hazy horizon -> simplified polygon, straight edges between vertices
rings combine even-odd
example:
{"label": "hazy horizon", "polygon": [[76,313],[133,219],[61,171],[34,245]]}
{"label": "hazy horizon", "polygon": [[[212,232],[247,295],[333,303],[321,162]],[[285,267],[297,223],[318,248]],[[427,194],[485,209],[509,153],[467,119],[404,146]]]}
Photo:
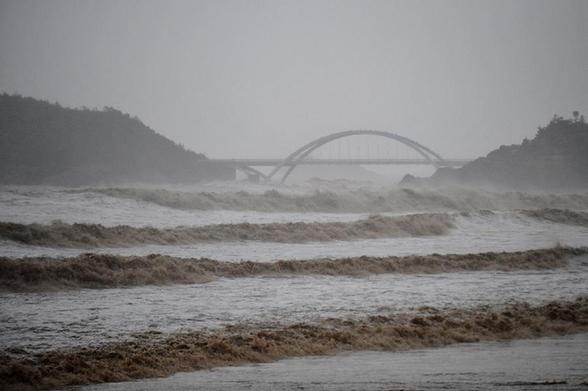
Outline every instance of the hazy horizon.
{"label": "hazy horizon", "polygon": [[588,47],[588,0],[0,0],[0,374],[0,389],[70,389],[96,391],[385,390],[466,390],[577,389],[588,384]]}
{"label": "hazy horizon", "polygon": [[249,157],[282,157],[307,141],[332,132],[353,129],[388,130],[419,141],[449,158],[478,157],[503,144],[519,143],[524,137],[533,137],[538,126],[547,123],[555,113],[569,117],[573,109],[588,114],[588,24],[588,1],[459,1],[443,2],[421,1],[301,1],[297,2],[193,1],[156,2],[152,1],[0,1],[0,91],[56,101],[65,106],[113,107],[137,117],[160,134],[212,158]]}

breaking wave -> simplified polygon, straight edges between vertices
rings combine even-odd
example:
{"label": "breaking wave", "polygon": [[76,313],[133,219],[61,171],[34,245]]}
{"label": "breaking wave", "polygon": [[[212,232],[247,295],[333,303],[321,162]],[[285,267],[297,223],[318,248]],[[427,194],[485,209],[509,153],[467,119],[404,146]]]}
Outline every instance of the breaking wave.
{"label": "breaking wave", "polygon": [[201,242],[254,240],[259,241],[296,243],[301,242],[367,239],[397,237],[440,235],[446,234],[454,226],[453,217],[446,214],[416,214],[396,217],[374,215],[366,219],[349,222],[330,222],[249,224],[251,223],[209,225],[200,227],[181,227],[162,229],[147,227],[139,228],[128,226],[105,227],[99,224],[67,224],[58,222],[48,225],[0,222],[0,238],[11,240],[26,244],[59,247],[80,247],[121,246],[141,244],[187,244]]}
{"label": "breaking wave", "polygon": [[341,351],[380,350],[392,351],[480,341],[538,337],[588,331],[588,298],[580,298],[571,302],[553,302],[537,306],[521,303],[490,307],[485,306],[468,309],[439,309],[427,307],[410,313],[372,316],[361,319],[329,319],[319,322],[288,325],[264,324],[237,324],[218,331],[198,331],[179,333],[166,336],[150,333],[139,334],[133,339],[99,346],[68,350],[57,350],[24,357],[0,354],[0,384],[3,389],[42,389],[96,383],[128,381],[134,379],[166,376],[179,372],[231,365],[268,362],[290,357],[333,354]]}
{"label": "breaking wave", "polygon": [[564,209],[543,208],[545,209],[529,210],[525,210],[519,211],[523,214],[530,217],[555,223],[588,227],[588,212],[575,211]]}
{"label": "breaking wave", "polygon": [[0,290],[11,291],[33,291],[90,288],[106,288],[151,285],[183,284],[208,282],[220,277],[236,278],[241,277],[295,275],[347,275],[352,276],[389,273],[436,273],[481,270],[496,270],[505,271],[555,268],[565,266],[570,257],[588,254],[588,248],[555,247],[557,248],[513,252],[448,255],[369,257],[365,256],[352,258],[305,260],[283,260],[270,263],[248,261],[234,262],[224,262],[208,259],[184,259],[158,255],[125,257],[116,255],[84,254],[77,257],[64,259],[30,258],[16,259],[0,258]]}
{"label": "breaking wave", "polygon": [[188,210],[250,210],[264,212],[340,212],[374,213],[417,211],[470,211],[482,209],[502,210],[546,208],[588,209],[588,194],[535,194],[519,192],[496,193],[479,190],[460,188],[432,189],[421,188],[417,189],[399,188],[378,191],[362,189],[344,192],[316,191],[311,194],[287,194],[272,189],[261,194],[242,191],[229,193],[169,191],[162,189],[128,188],[97,188],[93,189],[77,190],[84,192],[94,192],[114,197],[153,203],[165,207]]}

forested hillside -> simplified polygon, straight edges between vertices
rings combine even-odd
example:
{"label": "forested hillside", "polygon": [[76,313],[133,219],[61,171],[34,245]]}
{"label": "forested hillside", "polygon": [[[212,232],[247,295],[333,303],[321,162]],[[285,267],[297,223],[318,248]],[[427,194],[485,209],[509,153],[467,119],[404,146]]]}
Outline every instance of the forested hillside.
{"label": "forested hillside", "polygon": [[76,185],[129,182],[164,183],[190,183],[205,180],[229,178],[233,176],[233,169],[209,162],[205,156],[188,150],[152,130],[139,120],[112,108],[101,110],[63,108],[57,104],[16,95],[1,94],[0,99],[0,184],[41,184]]}
{"label": "forested hillside", "polygon": [[521,190],[535,190],[562,191],[588,188],[588,125],[583,117],[578,112],[574,112],[572,118],[566,119],[556,115],[547,126],[539,128],[535,138],[531,140],[524,139],[521,145],[502,146],[491,152],[485,157],[480,158],[458,169],[441,168],[433,176],[430,181],[435,184],[455,184],[492,186],[501,188]]}

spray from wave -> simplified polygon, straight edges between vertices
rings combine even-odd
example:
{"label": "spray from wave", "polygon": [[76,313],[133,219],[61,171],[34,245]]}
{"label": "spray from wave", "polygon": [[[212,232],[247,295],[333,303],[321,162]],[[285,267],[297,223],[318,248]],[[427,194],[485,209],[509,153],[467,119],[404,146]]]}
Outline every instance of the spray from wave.
{"label": "spray from wave", "polygon": [[319,191],[309,194],[287,194],[272,189],[261,194],[242,191],[230,193],[168,191],[163,189],[129,188],[91,188],[77,191],[99,193],[113,197],[137,200],[171,208],[189,210],[248,210],[264,212],[340,212],[374,213],[417,211],[470,211],[482,209],[502,210],[548,208],[588,209],[588,194],[535,194],[519,192],[496,193],[479,190],[461,188],[429,189],[422,188],[418,189],[400,188],[378,191],[362,189],[342,192]]}
{"label": "spray from wave", "polygon": [[139,335],[134,339],[100,346],[69,350],[53,351],[22,357],[0,354],[0,384],[3,389],[44,389],[84,384],[125,381],[133,379],[167,376],[178,372],[238,364],[268,362],[289,357],[332,354],[342,351],[375,350],[401,350],[469,342],[546,336],[588,331],[588,298],[580,298],[572,302],[554,302],[537,306],[521,303],[490,307],[486,306],[469,309],[445,309],[423,308],[415,312],[388,316],[379,315],[357,320],[347,319],[328,319],[321,322],[286,325],[257,325],[237,324],[215,332],[199,331],[160,336],[147,333]]}
{"label": "spray from wave", "polygon": [[30,258],[16,259],[0,258],[0,291],[34,291],[88,288],[105,288],[152,285],[203,283],[222,277],[232,278],[262,276],[309,275],[333,275],[358,276],[388,273],[438,273],[462,271],[487,270],[507,271],[564,267],[571,257],[588,254],[588,248],[555,247],[555,248],[505,253],[492,253],[449,255],[370,257],[366,256],[351,258],[303,260],[284,260],[268,263],[248,261],[234,262],[224,262],[208,259],[184,259],[158,255],[125,257],[116,255],[84,254],[77,257],[64,259]]}
{"label": "spray from wave", "polygon": [[362,220],[350,222],[331,222],[251,224],[247,223],[210,225],[201,227],[179,227],[167,229],[158,229],[150,227],[139,228],[127,226],[106,227],[99,224],[68,224],[57,222],[50,225],[8,223],[0,221],[0,238],[11,240],[26,244],[60,247],[82,247],[121,246],[141,244],[187,244],[201,242],[257,240],[258,241],[295,243],[314,241],[329,241],[436,235],[446,234],[450,228],[454,228],[453,217],[446,214],[415,214],[396,217],[390,217],[375,215]]}

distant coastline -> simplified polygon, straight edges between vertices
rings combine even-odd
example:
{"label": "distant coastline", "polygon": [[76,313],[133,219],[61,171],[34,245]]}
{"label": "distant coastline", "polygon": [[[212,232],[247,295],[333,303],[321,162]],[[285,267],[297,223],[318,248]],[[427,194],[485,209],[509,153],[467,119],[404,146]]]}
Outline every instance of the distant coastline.
{"label": "distant coastline", "polygon": [[145,125],[137,118],[108,107],[101,110],[64,108],[57,104],[17,95],[1,94],[0,102],[0,184],[53,185],[75,186],[96,184],[137,183],[192,183],[212,180],[233,179],[235,170],[221,164],[211,162],[202,154],[193,152],[157,133]]}
{"label": "distant coastline", "polygon": [[519,145],[502,146],[483,157],[477,159],[460,168],[440,168],[429,178],[418,178],[408,175],[402,180],[401,185],[429,185],[438,186],[455,185],[508,190],[535,191],[572,191],[588,189],[588,126],[583,115],[574,112],[573,117],[568,119],[555,115],[547,126],[539,128],[535,137],[531,140],[526,139]]}

